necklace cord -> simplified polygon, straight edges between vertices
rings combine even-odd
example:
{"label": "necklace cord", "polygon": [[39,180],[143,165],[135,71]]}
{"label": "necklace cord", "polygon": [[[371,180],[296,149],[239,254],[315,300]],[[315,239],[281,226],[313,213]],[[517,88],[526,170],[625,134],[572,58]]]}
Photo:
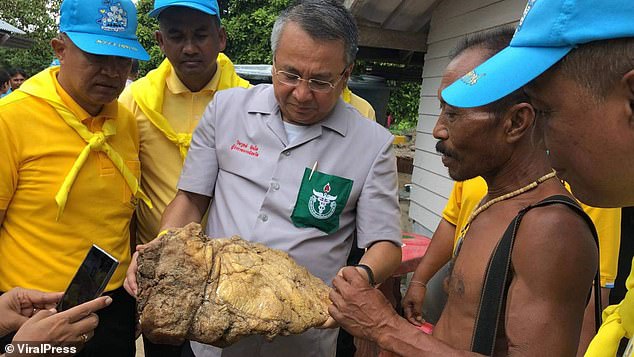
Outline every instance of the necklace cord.
{"label": "necklace cord", "polygon": [[556,176],[556,171],[552,171],[525,186],[511,192],[495,198],[487,202],[473,211],[468,218],[466,224],[462,227],[454,253],[454,256],[457,256],[462,244],[462,242],[472,222],[479,214],[487,209],[494,204],[517,196],[523,193],[535,188],[543,182]]}

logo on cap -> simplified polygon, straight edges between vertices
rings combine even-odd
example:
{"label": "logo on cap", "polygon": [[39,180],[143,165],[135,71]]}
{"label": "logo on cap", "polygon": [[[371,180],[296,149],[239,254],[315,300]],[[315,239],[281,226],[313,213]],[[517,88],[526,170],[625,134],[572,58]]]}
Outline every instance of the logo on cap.
{"label": "logo on cap", "polygon": [[477,74],[474,70],[465,74],[460,80],[464,83],[470,86],[477,84],[478,80],[486,75],[486,73],[484,74]]}
{"label": "logo on cap", "polygon": [[101,29],[105,31],[122,32],[126,30],[128,24],[127,13],[123,8],[120,2],[113,3],[109,0],[104,1],[104,3],[107,7],[105,8],[100,8],[99,11],[101,18],[97,22],[101,24]]}
{"label": "logo on cap", "polygon": [[522,16],[516,29],[515,34],[520,30],[524,22],[525,18],[531,10],[533,8],[534,4],[537,0],[529,0],[526,6]]}

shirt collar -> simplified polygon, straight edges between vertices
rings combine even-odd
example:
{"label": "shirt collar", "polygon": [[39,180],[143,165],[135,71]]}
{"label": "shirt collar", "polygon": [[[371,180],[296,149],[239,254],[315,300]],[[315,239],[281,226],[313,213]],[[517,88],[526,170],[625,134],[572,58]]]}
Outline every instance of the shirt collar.
{"label": "shirt collar", "polygon": [[331,112],[320,124],[336,132],[345,137],[347,133],[350,113],[344,101],[339,97],[335,106]]}
{"label": "shirt collar", "polygon": [[[166,79],[166,84],[169,90],[174,94],[191,93],[191,90],[185,86],[180,79],[172,66],[171,70]],[[220,75],[221,69],[218,65],[216,71],[211,80],[198,92],[214,92],[217,90],[220,79]]]}
{"label": "shirt collar", "polygon": [[109,103],[104,105],[101,110],[97,115],[93,116],[90,114],[77,103],[74,100],[63,88],[59,83],[57,79],[57,76],[53,76],[55,88],[57,93],[62,101],[66,106],[73,114],[77,118],[82,121],[95,117],[102,117],[105,119],[116,119],[118,115],[118,103],[116,99]]}
{"label": "shirt collar", "polygon": [[[261,87],[261,95],[254,96],[255,100],[250,101],[247,111],[251,113],[274,114],[272,113],[278,114],[280,121],[281,119],[281,113],[274,92],[272,84],[262,84],[255,87]],[[343,136],[346,136],[348,128],[348,117],[350,114],[344,101],[339,97],[335,106],[329,115],[320,122],[313,125],[320,125],[336,132]]]}

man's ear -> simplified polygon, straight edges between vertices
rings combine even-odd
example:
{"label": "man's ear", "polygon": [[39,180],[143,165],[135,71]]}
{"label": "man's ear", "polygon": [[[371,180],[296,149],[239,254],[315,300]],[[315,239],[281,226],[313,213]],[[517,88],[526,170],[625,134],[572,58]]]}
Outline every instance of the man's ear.
{"label": "man's ear", "polygon": [[536,117],[534,109],[529,103],[519,103],[514,105],[509,109],[507,111],[504,117],[504,127],[507,138],[507,142],[512,143],[516,142],[526,135],[530,135],[533,129],[532,129],[535,124]]}
{"label": "man's ear", "polygon": [[634,68],[624,75],[622,81],[625,83],[629,102],[629,107],[630,109],[629,114],[629,118],[630,126],[634,126]]}
{"label": "man's ear", "polygon": [[346,81],[351,77],[354,67],[354,63],[351,63],[346,70],[346,72],[344,76]]}
{"label": "man's ear", "polygon": [[55,57],[59,60],[60,64],[63,64],[65,59],[65,55],[67,51],[68,45],[65,41],[64,37],[60,35],[60,36],[53,38],[50,42],[52,48],[55,54]]}
{"label": "man's ear", "polygon": [[156,30],[158,31],[155,31],[155,37],[156,41],[160,48],[162,53],[165,54],[163,38],[162,34],[160,30]]}
{"label": "man's ear", "polygon": [[220,52],[224,51],[226,47],[227,37],[226,31],[224,27],[221,26],[219,29],[218,34],[219,46],[219,50]]}
{"label": "man's ear", "polygon": [[354,63],[352,63],[346,68],[341,81],[344,85],[342,88],[345,88],[348,84],[348,82],[352,74],[353,69],[354,67]]}

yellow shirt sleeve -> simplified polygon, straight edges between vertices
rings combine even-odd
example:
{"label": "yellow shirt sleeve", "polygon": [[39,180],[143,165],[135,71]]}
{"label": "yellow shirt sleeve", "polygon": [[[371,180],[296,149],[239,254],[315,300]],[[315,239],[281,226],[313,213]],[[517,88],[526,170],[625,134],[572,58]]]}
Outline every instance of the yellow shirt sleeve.
{"label": "yellow shirt sleeve", "polygon": [[364,116],[372,121],[376,121],[376,115],[375,111],[370,103],[363,98],[355,94],[346,86],[342,91],[341,98],[347,103],[351,105],[356,109]]}
{"label": "yellow shirt sleeve", "polygon": [[7,122],[7,118],[3,117],[1,109],[0,111],[0,162],[3,162],[0,166],[0,210],[6,210],[17,186],[18,178],[18,171],[19,159],[17,155],[18,151],[11,134],[11,131]]}
{"label": "yellow shirt sleeve", "polygon": [[618,262],[621,234],[621,208],[596,208],[581,204],[582,208],[590,217],[595,225],[598,234],[599,242],[600,264],[600,274],[601,286],[607,288],[613,288],[617,273],[618,267]]}
{"label": "yellow shirt sleeve", "polygon": [[355,94],[351,93],[350,103],[349,104],[353,106],[364,116],[368,118],[373,121],[376,121],[376,115],[375,111],[369,102]]}
{"label": "yellow shirt sleeve", "polygon": [[443,213],[443,218],[456,226],[454,241],[454,249],[462,228],[466,223],[468,218],[472,212],[487,193],[487,185],[483,178],[477,177],[461,182],[457,182],[454,186],[446,207]]}
{"label": "yellow shirt sleeve", "polygon": [[447,221],[457,227],[458,219],[460,213],[461,205],[461,201],[463,182],[455,182],[449,197],[446,205],[442,213],[442,217]]}

